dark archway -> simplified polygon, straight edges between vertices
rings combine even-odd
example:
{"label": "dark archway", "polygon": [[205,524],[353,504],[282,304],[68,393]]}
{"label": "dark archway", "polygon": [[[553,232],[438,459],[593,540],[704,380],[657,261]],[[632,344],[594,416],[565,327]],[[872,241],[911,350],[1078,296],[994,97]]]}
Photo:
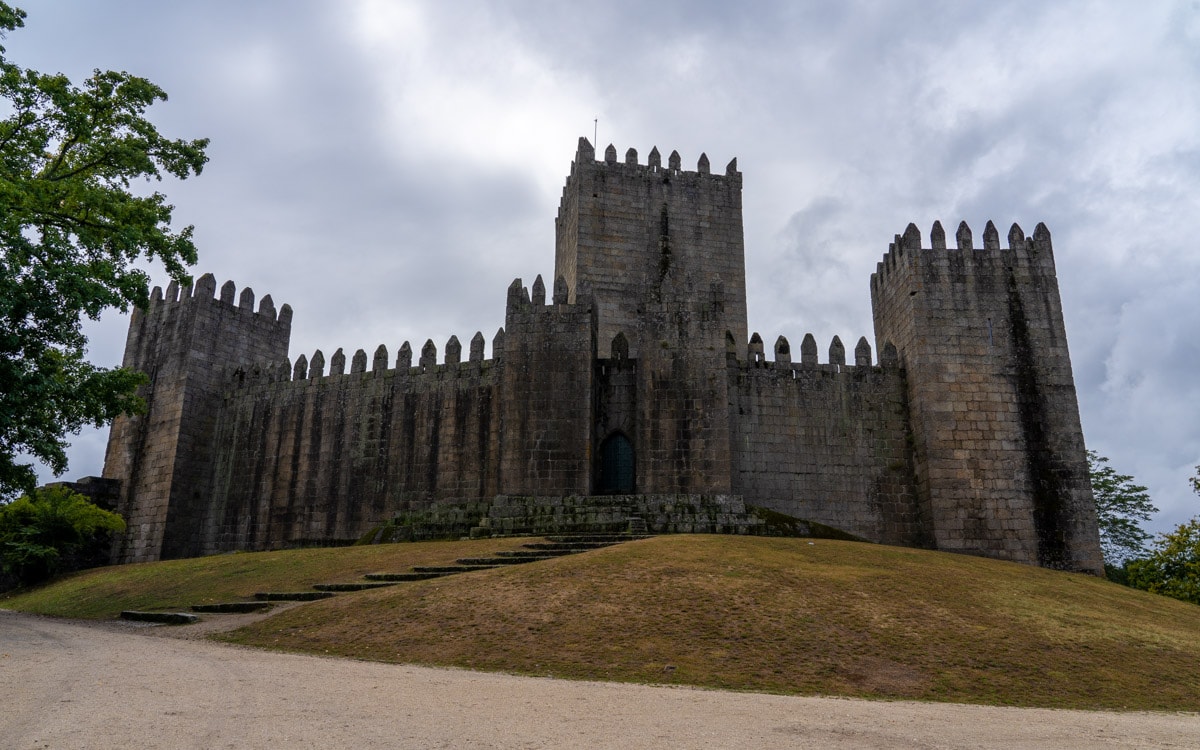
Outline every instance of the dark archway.
{"label": "dark archway", "polygon": [[635,460],[632,442],[623,433],[615,432],[607,437],[600,446],[600,469],[596,489],[597,494],[630,494],[634,493]]}

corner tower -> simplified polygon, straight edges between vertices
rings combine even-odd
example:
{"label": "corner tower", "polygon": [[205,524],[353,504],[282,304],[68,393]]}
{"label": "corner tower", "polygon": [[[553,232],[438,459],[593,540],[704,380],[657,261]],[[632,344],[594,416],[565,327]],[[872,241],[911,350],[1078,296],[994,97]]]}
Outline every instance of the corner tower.
{"label": "corner tower", "polygon": [[722,289],[719,335],[710,345],[724,352],[724,330],[744,349],[747,335],[744,247],[741,194],[742,178],[734,159],[723,174],[711,174],[707,155],[700,155],[696,172],[682,171],[678,152],[672,152],[664,168],[657,147],[651,151],[646,164],[639,164],[636,150],[628,149],[623,162],[618,162],[615,148],[609,144],[603,161],[596,161],[593,145],[582,137],[563,192],[556,223],[555,277],[565,279],[574,304],[577,295],[595,297],[598,319],[598,341],[605,345],[621,332],[631,344],[630,356],[637,357],[638,325],[649,305],[689,301],[670,299],[671,295],[689,289],[709,290],[716,284]]}
{"label": "corner tower", "polygon": [[1029,239],[1015,223],[1009,232],[1007,249],[1001,249],[997,229],[988,222],[980,249],[974,246],[970,229],[963,222],[956,232],[957,249],[948,249],[942,225],[934,223],[930,248],[922,248],[920,231],[912,224],[894,242],[870,280],[877,347],[894,344],[906,373],[918,490],[929,517],[937,549],[970,553],[1048,567],[1102,574],[1103,563],[1049,231],[1040,223]]}
{"label": "corner tower", "polygon": [[151,381],[140,393],[148,406],[144,415],[118,417],[110,431],[103,476],[121,481],[117,509],[127,520],[127,531],[114,545],[113,562],[123,563],[201,555],[202,523],[206,507],[214,428],[223,393],[225,368],[257,362],[285,363],[288,350],[292,309],[284,304],[277,314],[271,296],[264,296],[255,312],[253,290],[245,288],[236,303],[234,282],[227,282],[216,299],[216,279],[208,273],[183,290],[172,281],[165,294],[155,286],[148,310],[133,310],[122,366],[146,373]]}

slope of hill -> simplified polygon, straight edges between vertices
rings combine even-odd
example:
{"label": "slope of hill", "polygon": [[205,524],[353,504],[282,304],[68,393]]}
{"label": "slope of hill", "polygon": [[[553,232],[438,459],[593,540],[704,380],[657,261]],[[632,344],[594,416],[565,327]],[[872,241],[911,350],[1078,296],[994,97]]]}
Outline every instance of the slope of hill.
{"label": "slope of hill", "polygon": [[[839,541],[694,535],[660,537],[528,565],[489,570],[346,595],[293,608],[222,637],[242,644],[368,659],[605,680],[674,683],[754,691],[1079,708],[1200,710],[1200,608],[1092,578],[960,555]],[[384,545],[391,555],[433,557],[436,545]],[[294,557],[297,571],[304,555],[364,555],[350,548],[264,554]],[[211,559],[136,566],[148,572],[165,566],[213,564]],[[32,609],[33,592],[0,605]],[[460,544],[444,546],[443,562],[459,554]],[[488,549],[511,548],[515,540],[484,542]],[[115,567],[94,574],[113,576],[125,569]],[[242,583],[252,588],[252,565]],[[153,585],[151,575],[136,585]]]}

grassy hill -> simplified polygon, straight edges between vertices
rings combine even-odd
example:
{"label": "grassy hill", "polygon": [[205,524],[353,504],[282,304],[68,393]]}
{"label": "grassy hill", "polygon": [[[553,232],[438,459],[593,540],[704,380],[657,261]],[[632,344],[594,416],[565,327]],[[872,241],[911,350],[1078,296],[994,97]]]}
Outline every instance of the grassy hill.
{"label": "grassy hill", "polygon": [[[673,683],[772,692],[1058,707],[1200,711],[1200,608],[1088,577],[965,556],[831,540],[695,536],[660,537],[543,562],[412,583],[305,604],[221,637],[242,644],[377,660],[608,680]],[[41,590],[0,601],[0,606],[61,615],[109,616],[126,607],[172,607],[355,577],[365,572],[447,562],[459,556],[517,547],[520,539],[244,554],[105,569],[85,573]]]}

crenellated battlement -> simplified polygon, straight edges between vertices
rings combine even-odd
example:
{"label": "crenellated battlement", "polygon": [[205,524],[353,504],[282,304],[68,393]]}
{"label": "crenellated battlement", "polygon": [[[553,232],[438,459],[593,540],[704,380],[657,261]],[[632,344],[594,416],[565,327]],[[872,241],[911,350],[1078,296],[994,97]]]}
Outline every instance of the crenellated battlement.
{"label": "crenellated battlement", "polygon": [[[927,500],[933,538],[938,548],[965,551],[1071,570],[1099,570],[1085,458],[1049,230],[1039,222],[1030,238],[1015,222],[1008,231],[1005,248],[995,223],[988,221],[978,244],[968,224],[960,222],[951,248],[940,221],[933,224],[928,248],[913,223],[894,239],[870,280],[876,340],[894,342],[906,373],[918,491]],[[991,473],[964,470],[963,458],[968,456]]]}
{"label": "crenellated battlement", "polygon": [[114,560],[133,561],[198,554],[196,519],[204,513],[203,503],[193,488],[206,480],[214,447],[212,437],[224,390],[223,367],[252,367],[255,362],[272,363],[259,366],[258,373],[277,379],[286,365],[293,310],[286,304],[277,309],[269,294],[255,304],[255,292],[247,286],[239,294],[232,280],[223,284],[218,297],[216,278],[206,273],[190,285],[171,284],[151,290],[148,308],[133,313],[122,366],[149,374],[151,381],[140,393],[147,403],[147,414],[121,417],[114,422],[105,461],[105,476],[124,477],[118,509],[127,520],[130,529],[114,550]]}
{"label": "crenellated battlement", "polygon": [[903,233],[895,236],[871,277],[871,287],[873,291],[888,281],[901,265],[910,265],[923,257],[926,263],[959,260],[966,266],[984,264],[992,266],[996,263],[1043,268],[1053,274],[1054,268],[1051,234],[1043,222],[1037,225],[1032,236],[1027,238],[1019,224],[1014,222],[1009,229],[1006,248],[1001,248],[1001,240],[995,224],[990,219],[983,230],[981,246],[976,248],[971,228],[962,220],[956,231],[954,248],[948,248],[946,233],[940,221],[935,221],[930,232],[930,247],[923,247],[921,231],[911,222]]}
{"label": "crenellated battlement", "polygon": [[293,315],[292,307],[286,303],[277,310],[271,295],[264,295],[255,309],[255,293],[248,285],[238,294],[234,281],[226,281],[217,297],[216,279],[210,272],[201,276],[192,284],[182,286],[172,279],[165,289],[156,285],[149,294],[149,304],[145,309],[137,308],[132,311],[123,366],[151,373],[174,359],[180,362],[193,356],[230,365],[248,364],[259,359],[267,352],[286,351]]}
{"label": "crenellated battlement", "polygon": [[[224,368],[224,381],[235,389],[270,383],[296,382],[315,383],[339,377],[398,377],[439,380],[467,377],[496,368],[504,359],[505,327],[500,327],[492,339],[492,357],[484,358],[486,340],[481,331],[476,331],[470,342],[465,362],[462,357],[463,347],[457,336],[452,335],[445,344],[440,358],[437,344],[431,339],[426,340],[414,364],[414,349],[408,340],[402,343],[392,364],[386,344],[380,344],[369,358],[365,349],[357,349],[348,362],[344,348],[339,348],[328,358],[329,370],[325,372],[326,356],[321,349],[316,350],[311,357],[302,354],[293,362],[288,358],[275,362],[235,363]],[[507,315],[563,315],[587,313],[591,306],[568,303],[569,290],[563,277],[556,278],[551,301],[547,303],[545,282],[539,273],[530,289],[524,286],[522,279],[516,278],[508,289]],[[239,307],[252,306],[253,292],[248,287],[241,296],[250,302]],[[268,316],[271,309],[268,296],[259,306],[266,305]],[[231,283],[226,285],[231,298],[233,291]],[[284,305],[285,310],[290,319],[291,309]]]}
{"label": "crenellated battlement", "polygon": [[159,286],[154,286],[150,294],[150,308],[142,313],[157,311],[165,306],[192,304],[200,304],[208,302],[223,304],[260,316],[267,320],[290,326],[293,314],[291,306],[286,303],[277,311],[271,295],[265,295],[259,302],[257,312],[254,308],[255,296],[253,289],[248,286],[242,289],[235,303],[236,284],[231,280],[225,282],[220,291],[220,297],[216,296],[217,289],[214,274],[206,273],[189,286],[182,287],[173,279],[164,290]]}
{"label": "crenellated battlement", "polygon": [[847,363],[846,349],[839,336],[835,335],[831,341],[825,363],[819,362],[816,338],[808,332],[802,340],[799,361],[793,359],[791,346],[785,335],[778,336],[773,347],[774,360],[767,360],[762,337],[756,331],[751,337],[747,347],[748,358],[743,360],[734,356],[733,351],[729,351],[730,359],[737,362],[743,369],[770,368],[798,372],[809,369],[837,372],[846,372],[861,368],[884,369],[900,369],[896,349],[890,342],[886,343],[877,364],[872,365],[872,347],[865,336],[860,337],[854,349],[854,360],[852,364]]}
{"label": "crenellated battlement", "polygon": [[618,151],[611,142],[605,150],[603,160],[597,160],[595,148],[586,137],[580,137],[576,155],[566,181],[568,185],[574,177],[578,168],[590,166],[616,171],[624,175],[634,175],[650,178],[677,177],[710,178],[723,181],[733,179],[740,183],[742,174],[738,171],[737,158],[732,158],[726,166],[724,174],[712,174],[710,161],[706,153],[702,152],[699,157],[694,172],[682,169],[682,158],[677,150],[673,150],[668,157],[666,168],[662,163],[662,156],[657,146],[652,147],[645,163],[640,163],[637,149],[631,147],[627,149],[622,160],[618,160]]}
{"label": "crenellated battlement", "polygon": [[581,137],[570,174],[566,179],[556,219],[555,273],[571,287],[570,301],[594,295],[599,340],[608,342],[619,332],[625,333],[633,356],[638,356],[640,317],[647,304],[688,304],[693,292],[720,280],[725,293],[713,329],[730,330],[738,342],[747,340],[744,244],[742,221],[742,177],[735,159],[730,160],[723,174],[713,174],[707,153],[698,157],[695,171],[685,170],[679,151],[671,151],[665,162],[657,147],[652,148],[644,164],[639,161],[637,149],[629,148],[622,162],[611,144],[599,162],[591,142]]}
{"label": "crenellated battlement", "polygon": [[682,185],[695,185],[708,182],[714,187],[725,190],[736,188],[740,202],[742,175],[738,168],[736,156],[727,164],[724,174],[712,173],[709,159],[703,151],[699,157],[694,171],[682,170],[682,158],[676,149],[672,151],[664,168],[661,155],[656,145],[652,147],[644,164],[639,162],[638,151],[632,147],[628,148],[622,161],[618,161],[616,148],[611,143],[607,146],[603,160],[597,160],[594,147],[585,137],[581,137],[575,159],[572,163],[569,175],[564,182],[564,191],[559,204],[558,215],[560,223],[571,210],[572,184],[581,178],[581,170],[605,174],[608,178],[668,184],[674,179]]}
{"label": "crenellated battlement", "polygon": [[[521,277],[515,278],[508,288],[507,297],[506,316],[521,312],[538,311],[563,313],[578,311],[577,305],[569,303],[571,291],[564,276],[559,275],[555,280],[550,304],[547,304],[546,289],[542,276],[538,273],[531,289],[524,286]],[[585,286],[576,297],[583,300],[589,300],[590,295]]]}
{"label": "crenellated battlement", "polygon": [[[295,382],[316,383],[343,376],[398,377],[439,380],[472,376],[495,368],[502,362],[505,346],[505,327],[500,327],[492,339],[492,358],[484,358],[486,340],[481,331],[477,331],[470,341],[466,361],[462,360],[462,344],[454,334],[446,343],[439,363],[438,347],[431,338],[425,342],[415,363],[413,346],[407,341],[402,343],[391,366],[387,345],[380,344],[369,359],[366,351],[358,348],[351,358],[348,369],[345,351],[339,347],[328,360],[329,372],[325,372],[326,358],[323,350],[317,349],[311,357],[302,354],[292,363],[287,357],[278,362],[259,362],[230,365],[224,368],[224,381],[235,389],[270,383]],[[565,279],[560,276],[555,280],[551,302],[547,304],[545,283],[539,273],[530,289],[517,277],[507,290],[507,316],[536,314],[545,315],[563,315],[589,312],[591,306],[568,303],[569,291]],[[247,288],[242,298],[249,296],[252,305],[253,292]],[[228,283],[230,297],[234,291]]]}
{"label": "crenellated battlement", "polygon": [[483,358],[485,342],[482,332],[476,332],[470,343],[467,362],[461,360],[461,345],[457,337],[452,335],[445,345],[442,361],[438,363],[438,348],[431,338],[425,342],[418,361],[414,366],[412,345],[406,340],[398,350],[394,364],[390,364],[388,348],[383,343],[376,347],[368,365],[368,355],[364,349],[355,350],[347,370],[346,354],[339,347],[329,359],[329,372],[325,372],[326,357],[321,349],[316,350],[311,358],[301,353],[294,362],[287,358],[274,362],[258,362],[246,365],[227,366],[224,370],[224,380],[236,389],[264,383],[291,382],[318,383],[341,377],[398,377],[440,379],[471,376],[495,367],[502,361],[504,330],[501,326],[493,339],[493,358]]}

